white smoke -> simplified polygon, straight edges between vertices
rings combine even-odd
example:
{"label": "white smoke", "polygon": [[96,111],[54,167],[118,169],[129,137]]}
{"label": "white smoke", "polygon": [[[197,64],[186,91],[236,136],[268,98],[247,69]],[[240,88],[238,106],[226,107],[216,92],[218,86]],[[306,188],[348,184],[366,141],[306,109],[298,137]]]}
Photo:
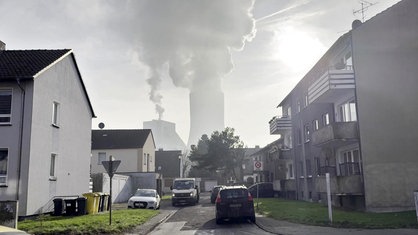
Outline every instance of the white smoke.
{"label": "white smoke", "polygon": [[164,110],[162,106],[162,97],[160,90],[162,68],[168,64],[169,74],[175,86],[187,88],[191,91],[210,90],[221,90],[221,78],[231,71],[233,67],[231,56],[231,50],[242,50],[246,42],[251,40],[255,35],[255,21],[251,12],[254,4],[254,0],[146,0],[141,2],[137,13],[139,17],[138,22],[135,22],[139,29],[139,35],[140,59],[150,67],[150,75],[147,81],[151,87],[150,98],[156,105],[156,110],[161,118]]}

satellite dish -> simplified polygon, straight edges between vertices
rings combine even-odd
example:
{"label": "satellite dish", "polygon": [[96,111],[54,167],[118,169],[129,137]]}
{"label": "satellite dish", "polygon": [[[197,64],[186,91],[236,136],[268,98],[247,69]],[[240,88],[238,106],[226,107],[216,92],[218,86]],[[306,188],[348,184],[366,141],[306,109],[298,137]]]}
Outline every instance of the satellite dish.
{"label": "satellite dish", "polygon": [[105,127],[105,124],[101,122],[101,123],[98,124],[98,126],[101,130],[102,129]]}

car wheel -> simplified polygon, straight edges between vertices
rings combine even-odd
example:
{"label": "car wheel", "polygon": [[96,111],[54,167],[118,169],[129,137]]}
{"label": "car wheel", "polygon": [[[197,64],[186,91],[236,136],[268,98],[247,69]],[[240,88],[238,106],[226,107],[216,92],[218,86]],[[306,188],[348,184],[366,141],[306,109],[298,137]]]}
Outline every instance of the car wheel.
{"label": "car wheel", "polygon": [[172,206],[175,207],[175,203],[173,202],[172,201]]}
{"label": "car wheel", "polygon": [[251,216],[253,217],[250,217],[250,221],[253,223],[257,222],[256,221],[256,220],[255,216]]}
{"label": "car wheel", "polygon": [[219,218],[216,218],[216,224],[219,224],[217,225],[222,224],[223,220]]}

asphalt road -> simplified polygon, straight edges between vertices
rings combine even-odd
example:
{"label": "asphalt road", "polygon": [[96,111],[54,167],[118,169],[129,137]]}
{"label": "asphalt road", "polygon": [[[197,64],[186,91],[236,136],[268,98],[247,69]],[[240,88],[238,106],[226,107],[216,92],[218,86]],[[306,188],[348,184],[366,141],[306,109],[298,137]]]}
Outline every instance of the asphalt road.
{"label": "asphalt road", "polygon": [[170,212],[168,218],[161,223],[150,232],[149,235],[170,234],[215,234],[219,235],[226,234],[271,234],[264,231],[255,224],[253,224],[249,221],[226,221],[222,225],[217,225],[215,221],[215,206],[210,201],[209,194],[203,193],[201,195],[199,204],[192,206],[187,205],[174,207],[166,203],[161,207],[162,213]]}

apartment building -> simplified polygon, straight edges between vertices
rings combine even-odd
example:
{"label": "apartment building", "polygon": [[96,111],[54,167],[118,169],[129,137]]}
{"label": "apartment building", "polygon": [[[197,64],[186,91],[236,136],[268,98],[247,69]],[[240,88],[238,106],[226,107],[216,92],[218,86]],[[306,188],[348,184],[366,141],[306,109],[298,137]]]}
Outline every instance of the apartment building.
{"label": "apartment building", "polygon": [[270,120],[270,134],[280,134],[287,152],[291,150],[292,160],[287,163],[285,180],[294,182],[295,188],[283,190],[295,193],[297,199],[311,201],[326,201],[325,173],[330,173],[331,180],[332,204],[347,208],[378,212],[414,209],[413,191],[418,189],[418,145],[414,142],[418,141],[418,91],[418,26],[418,1],[404,0],[363,23],[354,20],[352,30],[340,37],[296,86],[280,103],[281,115]]}

